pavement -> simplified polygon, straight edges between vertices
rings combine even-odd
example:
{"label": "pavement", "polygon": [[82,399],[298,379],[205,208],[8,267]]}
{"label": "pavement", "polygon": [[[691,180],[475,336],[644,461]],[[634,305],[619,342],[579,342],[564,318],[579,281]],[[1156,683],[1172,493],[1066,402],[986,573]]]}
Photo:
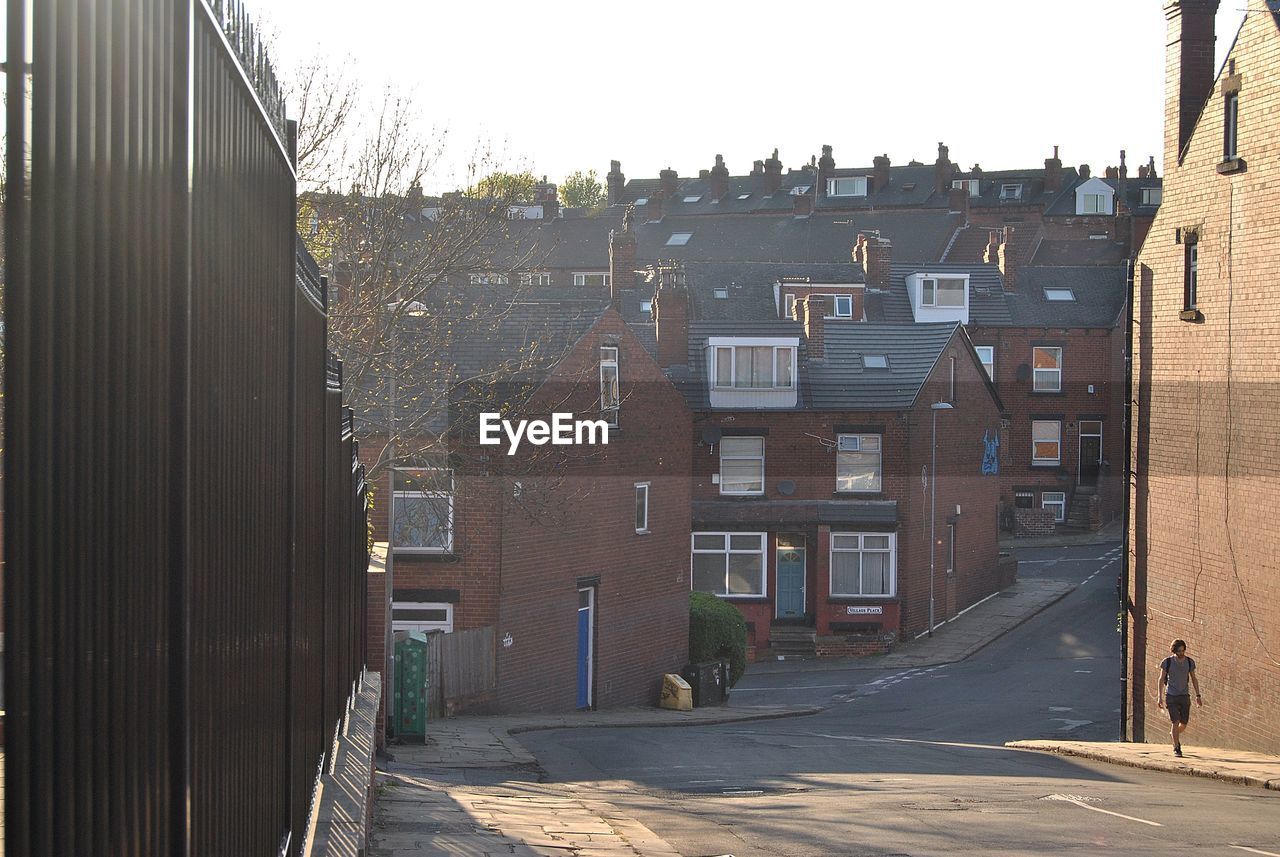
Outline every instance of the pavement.
{"label": "pavement", "polygon": [[1000,539],[999,546],[1004,551],[1029,548],[1078,546],[1085,545],[1101,545],[1121,542],[1123,538],[1120,521],[1116,520],[1096,531],[1084,532],[1067,532],[1044,536],[1021,537],[1005,536]]}
{"label": "pavement", "polygon": [[1173,755],[1169,744],[1035,740],[1005,742],[1009,748],[1047,752],[1105,762],[1129,767],[1209,778],[1230,783],[1280,790],[1280,756],[1231,749],[1200,747],[1184,743],[1182,759]]}

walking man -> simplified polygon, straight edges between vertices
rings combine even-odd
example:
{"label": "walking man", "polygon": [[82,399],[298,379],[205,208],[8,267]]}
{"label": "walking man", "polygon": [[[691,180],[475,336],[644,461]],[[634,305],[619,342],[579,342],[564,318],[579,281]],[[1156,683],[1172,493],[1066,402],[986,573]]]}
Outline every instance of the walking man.
{"label": "walking man", "polygon": [[1167,707],[1171,722],[1171,733],[1174,756],[1182,757],[1180,738],[1187,726],[1191,709],[1190,687],[1194,688],[1197,705],[1203,705],[1195,669],[1195,661],[1186,655],[1186,642],[1178,638],[1171,645],[1172,654],[1161,662],[1157,689],[1158,705],[1162,709]]}

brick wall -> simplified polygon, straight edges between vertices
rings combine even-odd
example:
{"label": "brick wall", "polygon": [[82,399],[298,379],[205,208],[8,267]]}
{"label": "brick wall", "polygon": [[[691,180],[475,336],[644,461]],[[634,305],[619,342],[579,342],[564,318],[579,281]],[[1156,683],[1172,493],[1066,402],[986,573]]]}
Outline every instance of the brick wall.
{"label": "brick wall", "polygon": [[[1151,703],[1159,664],[1173,638],[1184,638],[1197,665],[1206,707],[1194,709],[1188,741],[1280,754],[1280,577],[1276,564],[1280,542],[1274,511],[1280,480],[1276,454],[1280,425],[1275,379],[1280,376],[1280,312],[1275,301],[1276,248],[1280,245],[1280,161],[1275,156],[1280,99],[1280,33],[1272,16],[1252,1],[1250,11],[1230,55],[1239,79],[1239,154],[1248,168],[1232,174],[1217,173],[1223,154],[1223,99],[1220,81],[1214,85],[1181,165],[1166,155],[1163,204],[1140,254],[1136,285],[1134,483],[1131,537],[1130,712],[1134,737],[1158,742],[1167,732],[1167,718]],[[1177,243],[1178,230],[1199,232],[1199,317],[1181,321],[1185,245]],[[1177,122],[1177,92],[1166,95],[1166,125]]]}
{"label": "brick wall", "polygon": [[1047,509],[1039,508],[1014,508],[1014,535],[1019,537],[1052,535],[1056,528],[1055,518],[1053,512]]}

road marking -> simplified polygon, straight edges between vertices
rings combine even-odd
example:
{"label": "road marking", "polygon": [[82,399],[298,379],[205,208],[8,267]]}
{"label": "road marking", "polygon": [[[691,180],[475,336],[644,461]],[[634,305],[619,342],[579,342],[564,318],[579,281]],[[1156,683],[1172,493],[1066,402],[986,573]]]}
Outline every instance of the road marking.
{"label": "road marking", "polygon": [[1052,712],[1068,712],[1073,710],[1072,708],[1066,707],[1050,706],[1048,710]]}
{"label": "road marking", "polygon": [[1249,847],[1232,844],[1228,844],[1229,847],[1260,855],[1265,855],[1268,857],[1280,857],[1280,855],[1273,852],[1265,851]]}
{"label": "road marking", "polygon": [[1082,673],[1089,674],[1093,672],[1092,670],[1076,670],[1073,672],[1078,673]]}
{"label": "road marking", "polygon": [[1093,722],[1089,720],[1075,720],[1064,718],[1051,718],[1052,721],[1065,723],[1066,725],[1059,727],[1059,731],[1069,731],[1083,725],[1087,725]]}
{"label": "road marking", "polygon": [[733,688],[734,692],[770,691],[779,690],[823,689],[840,688],[846,688],[850,686],[846,684],[838,684],[836,685],[804,686],[758,687],[760,688],[741,688],[737,687]]}
{"label": "road marking", "polygon": [[1089,810],[1156,827],[1163,827],[1160,823],[1130,816],[1107,810],[1093,806],[1077,798],[1076,796],[1055,794],[1047,797],[1044,799],[1066,802]]}

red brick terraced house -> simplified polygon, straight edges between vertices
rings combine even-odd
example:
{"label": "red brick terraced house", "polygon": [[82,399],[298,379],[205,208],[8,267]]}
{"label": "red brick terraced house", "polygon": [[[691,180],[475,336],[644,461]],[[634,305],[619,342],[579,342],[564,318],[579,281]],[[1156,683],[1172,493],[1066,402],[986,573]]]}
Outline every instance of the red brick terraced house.
{"label": "red brick terraced house", "polygon": [[[693,589],[712,592],[735,604],[747,618],[755,654],[853,655],[880,652],[929,629],[931,581],[936,624],[995,592],[1001,584],[997,558],[997,477],[982,473],[1000,424],[1000,403],[967,337],[956,323],[892,325],[827,322],[826,297],[814,293],[795,305],[802,319],[686,321],[689,297],[683,271],[666,271],[655,293],[657,354],[683,389],[692,410],[693,531],[689,548]],[[936,483],[932,483],[933,419],[938,414]],[[930,536],[937,536],[931,576]]]}
{"label": "red brick terraced house", "polygon": [[[496,684],[488,694],[452,701],[456,709],[498,712],[556,711],[656,703],[663,673],[677,671],[687,661],[690,417],[683,398],[609,303],[582,295],[496,303],[492,322],[459,332],[453,359],[503,418],[549,421],[556,412],[612,422],[607,445],[560,446],[524,444],[511,456],[506,436],[498,446],[480,445],[476,397],[427,422],[449,432],[448,452],[410,455],[378,480],[374,539],[389,542],[394,626],[398,630],[492,630],[496,651]],[[383,444],[362,438],[362,455],[376,461]],[[519,375],[508,375],[506,367],[519,364]]]}
{"label": "red brick terraced house", "polygon": [[1134,293],[1132,501],[1128,535],[1126,716],[1133,740],[1163,741],[1169,720],[1153,703],[1159,662],[1175,638],[1185,639],[1196,662],[1205,706],[1195,711],[1191,727],[1196,743],[1280,754],[1280,532],[1273,515],[1280,492],[1280,425],[1277,404],[1279,310],[1274,300],[1280,220],[1280,3],[1252,0],[1222,68],[1214,70],[1216,0],[1168,0],[1162,4],[1168,23],[1165,105],[1164,201],[1136,262]]}

